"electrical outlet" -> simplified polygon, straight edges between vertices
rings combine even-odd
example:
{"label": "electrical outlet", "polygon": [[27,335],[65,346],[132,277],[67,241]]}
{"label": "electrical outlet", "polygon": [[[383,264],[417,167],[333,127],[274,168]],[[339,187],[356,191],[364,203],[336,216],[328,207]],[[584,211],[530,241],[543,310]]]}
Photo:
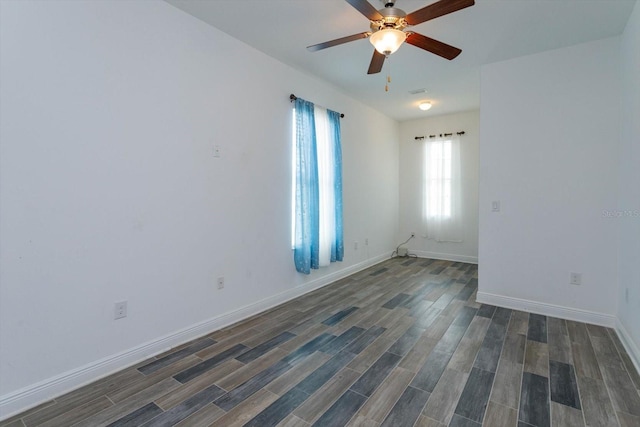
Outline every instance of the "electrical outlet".
{"label": "electrical outlet", "polygon": [[358,250],[358,245],[359,247],[358,241],[355,241],[354,244],[354,250]]}
{"label": "electrical outlet", "polygon": [[121,302],[116,302],[114,305],[114,320],[115,320],[127,317],[127,301],[123,301]]}
{"label": "electrical outlet", "polygon": [[221,149],[219,145],[214,145],[213,148],[213,156],[217,158],[220,158],[221,156]]}
{"label": "electrical outlet", "polygon": [[570,284],[578,286],[581,285],[581,281],[582,277],[581,273],[570,272]]}
{"label": "electrical outlet", "polygon": [[365,238],[365,245],[368,246],[369,244],[369,239],[367,238]]}
{"label": "electrical outlet", "polygon": [[225,285],[224,281],[224,277],[223,276],[219,276],[217,280],[217,285],[218,289],[223,289]]}

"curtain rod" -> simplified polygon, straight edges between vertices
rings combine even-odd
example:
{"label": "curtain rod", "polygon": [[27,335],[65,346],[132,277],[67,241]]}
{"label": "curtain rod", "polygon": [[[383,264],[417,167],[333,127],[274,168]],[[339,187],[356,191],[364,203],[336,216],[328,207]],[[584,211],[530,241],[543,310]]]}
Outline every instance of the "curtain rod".
{"label": "curtain rod", "polygon": [[[293,94],[291,94],[290,97],[290,102],[292,102],[296,100],[297,98],[298,97]],[[343,118],[344,118],[344,114],[340,113],[340,117]]]}
{"label": "curtain rod", "polygon": [[[454,134],[452,133],[442,133],[438,135],[428,135],[428,137],[429,138],[433,138],[438,137],[436,136],[443,137],[451,136]],[[415,140],[424,140],[427,136],[417,136],[416,135]],[[456,132],[457,135],[464,135],[465,133],[465,131],[459,131],[461,132]]]}

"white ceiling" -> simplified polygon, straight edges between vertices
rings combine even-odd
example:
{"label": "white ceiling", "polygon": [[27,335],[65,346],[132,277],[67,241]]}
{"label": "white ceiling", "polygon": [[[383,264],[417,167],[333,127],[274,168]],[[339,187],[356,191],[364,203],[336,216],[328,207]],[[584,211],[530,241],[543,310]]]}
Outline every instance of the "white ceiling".
{"label": "white ceiling", "polygon": [[[477,0],[473,6],[416,26],[412,30],[462,49],[462,53],[451,62],[410,45],[405,44],[387,60],[381,74],[366,75],[373,49],[368,40],[364,39],[315,52],[307,51],[306,46],[369,30],[369,21],[344,0],[164,0],[169,3],[257,49],[295,68],[319,77],[385,114],[400,121],[479,108],[480,65],[622,34],[636,0]],[[395,6],[409,13],[436,1],[431,0],[397,0]],[[420,111],[416,105],[422,100],[431,100],[434,106],[427,112]],[[392,77],[389,93],[384,90],[387,69]],[[426,87],[427,94],[411,95],[409,91]],[[383,8],[383,0],[368,0],[378,9]]]}

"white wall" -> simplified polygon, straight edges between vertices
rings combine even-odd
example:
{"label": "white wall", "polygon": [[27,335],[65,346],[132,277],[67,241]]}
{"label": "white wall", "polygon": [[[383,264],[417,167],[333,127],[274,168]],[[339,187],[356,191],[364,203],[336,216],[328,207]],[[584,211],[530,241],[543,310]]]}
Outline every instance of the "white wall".
{"label": "white wall", "polygon": [[[400,231],[398,244],[404,241],[415,231],[417,236],[407,244],[411,253],[424,257],[454,260],[477,263],[478,257],[478,178],[479,156],[479,111],[470,111],[402,122],[400,128]],[[461,137],[461,162],[463,226],[463,243],[438,242],[424,237],[422,201],[421,195],[424,166],[422,142],[416,141],[414,137],[456,132],[465,130],[465,135]]]}
{"label": "white wall", "polygon": [[[635,348],[635,353],[640,356],[640,270],[637,265],[640,258],[640,167],[640,145],[639,141],[640,127],[640,3],[636,4],[623,34],[621,42],[623,95],[622,114],[623,119],[621,141],[619,200],[618,210],[624,215],[614,220],[619,227],[620,239],[619,248],[619,278],[620,284],[618,298],[620,328],[627,332],[627,344]],[[625,293],[628,288],[629,299],[627,301]]]}
{"label": "white wall", "polygon": [[[340,93],[328,85],[295,71],[163,2],[135,1],[2,2],[0,45],[1,64],[0,193],[0,413],[2,417],[164,349],[386,258],[395,246],[398,220],[398,123]],[[345,261],[305,277],[295,272],[290,247],[290,92],[343,113],[344,207],[346,248]],[[112,318],[114,301],[128,300],[129,317],[115,322]],[[352,242],[369,237],[369,246],[355,251]],[[224,275],[226,288],[218,292],[214,280]],[[212,157],[213,145],[221,145],[221,158]]]}
{"label": "white wall", "polygon": [[[620,38],[611,38],[488,65],[481,69],[480,177],[479,300],[613,326],[617,309],[617,222],[603,216],[603,211],[615,208],[617,200],[620,128]],[[582,285],[578,287],[569,284],[570,271],[582,273]],[[494,199],[501,201],[502,212],[491,213],[491,203]]]}

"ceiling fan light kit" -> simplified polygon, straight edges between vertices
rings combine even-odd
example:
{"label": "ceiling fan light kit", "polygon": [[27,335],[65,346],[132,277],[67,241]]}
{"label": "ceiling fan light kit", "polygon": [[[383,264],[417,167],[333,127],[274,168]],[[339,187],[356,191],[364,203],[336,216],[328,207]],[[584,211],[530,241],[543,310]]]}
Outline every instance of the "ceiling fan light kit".
{"label": "ceiling fan light kit", "polygon": [[460,49],[412,31],[405,31],[406,27],[417,25],[474,5],[475,0],[440,0],[428,5],[409,14],[395,7],[395,0],[386,2],[383,9],[378,10],[366,0],[345,0],[370,21],[371,32],[364,32],[306,47],[310,51],[316,51],[368,37],[375,48],[367,74],[375,74],[381,72],[385,58],[393,53],[405,42],[449,60],[453,59],[461,53]]}
{"label": "ceiling fan light kit", "polygon": [[404,31],[387,28],[375,32],[368,38],[378,52],[387,56],[394,53],[406,39],[407,35]]}

